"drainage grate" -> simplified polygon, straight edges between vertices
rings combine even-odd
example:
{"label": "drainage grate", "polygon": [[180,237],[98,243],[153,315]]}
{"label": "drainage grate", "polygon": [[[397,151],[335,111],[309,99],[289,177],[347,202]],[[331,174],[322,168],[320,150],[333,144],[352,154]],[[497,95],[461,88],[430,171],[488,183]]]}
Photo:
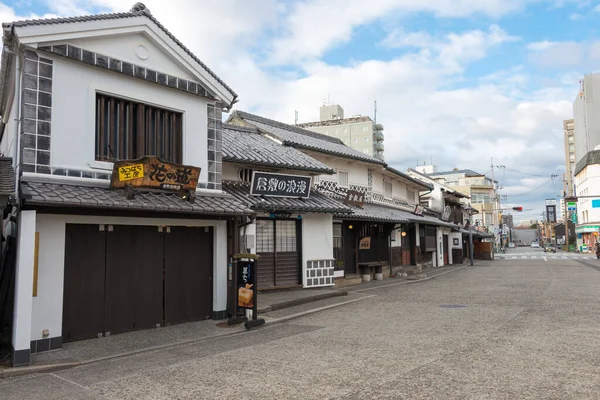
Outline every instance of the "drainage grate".
{"label": "drainage grate", "polygon": [[447,304],[445,305],[440,305],[441,308],[464,308],[468,307],[466,305],[452,304]]}

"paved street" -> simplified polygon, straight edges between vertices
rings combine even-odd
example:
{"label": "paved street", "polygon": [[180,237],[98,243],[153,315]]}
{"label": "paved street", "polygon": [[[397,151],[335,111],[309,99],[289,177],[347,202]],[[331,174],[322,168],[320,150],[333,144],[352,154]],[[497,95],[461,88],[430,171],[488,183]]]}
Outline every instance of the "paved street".
{"label": "paved street", "polygon": [[358,301],[290,321],[235,335],[122,358],[98,362],[50,374],[33,375],[0,381],[1,399],[221,399],[517,399],[599,399],[600,385],[600,263],[587,257],[584,263],[569,259],[522,259],[481,263],[455,271],[425,282],[384,287],[349,295]]}
{"label": "paved street", "polygon": [[596,258],[595,254],[589,253],[570,253],[559,250],[555,253],[549,252],[544,252],[544,249],[540,248],[520,247],[512,248],[507,249],[506,253],[497,253],[494,259],[501,260],[530,259],[543,259],[554,260],[559,259],[566,260],[564,259],[585,260],[595,260]]}

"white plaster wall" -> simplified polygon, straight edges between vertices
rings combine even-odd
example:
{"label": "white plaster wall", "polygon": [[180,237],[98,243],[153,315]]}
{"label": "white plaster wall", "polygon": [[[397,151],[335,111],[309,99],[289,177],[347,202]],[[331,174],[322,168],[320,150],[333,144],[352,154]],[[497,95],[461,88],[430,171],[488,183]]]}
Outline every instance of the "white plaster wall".
{"label": "white plaster wall", "polygon": [[[576,189],[578,195],[586,194],[591,195],[600,194],[600,165],[589,165],[577,175],[578,184]],[[578,224],[590,222],[600,222],[600,208],[592,208],[592,198],[580,198],[577,204]],[[587,222],[584,221],[583,214],[585,210],[589,216]]]}
{"label": "white plaster wall", "polygon": [[402,230],[400,228],[401,225],[395,225],[395,230],[392,231],[391,236],[396,240],[389,242],[391,243],[391,247],[395,248],[397,247],[401,247],[401,241],[402,237],[401,234]]}
{"label": "white plaster wall", "polygon": [[138,79],[107,71],[57,57],[47,56],[54,60],[53,77],[53,92],[51,162],[52,166],[89,168],[94,167],[112,169],[112,163],[100,163],[95,161],[95,100],[97,91],[123,98],[129,99],[177,111],[183,112],[183,163],[201,167],[201,181],[207,181],[207,100],[199,97]]}
{"label": "white plaster wall", "polygon": [[64,276],[65,238],[66,226],[64,219],[50,218],[46,215],[38,214],[36,220],[36,230],[39,234],[38,279],[38,295],[33,300],[31,340],[43,339],[42,330],[48,329],[51,337],[58,337],[62,335],[62,323]]}
{"label": "white plaster wall", "polygon": [[226,309],[227,299],[227,232],[226,221],[219,221],[188,219],[143,218],[119,217],[81,216],[55,215],[38,215],[36,221],[36,229],[39,234],[38,281],[38,295],[34,300],[32,305],[31,332],[31,340],[42,339],[42,329],[50,329],[50,337],[62,336],[63,287],[64,279],[64,255],[66,223],[90,224],[137,225],[202,226],[212,226],[214,230],[213,289],[213,311],[222,311]]}
{"label": "white plaster wall", "polygon": [[[158,45],[146,35],[139,33],[133,33],[131,34],[122,34],[118,36],[118,40],[112,37],[101,37],[79,38],[75,39],[70,42],[76,46],[101,54],[111,56],[115,58],[152,69],[158,72],[166,73],[173,76],[193,80],[198,80],[171,56],[167,54],[162,46]],[[148,55],[145,60],[137,56],[136,52],[144,56],[144,52]]]}
{"label": "white plaster wall", "polygon": [[[462,249],[462,233],[460,232],[453,232],[449,235],[450,243],[450,248],[453,249]],[[458,245],[454,245],[453,243],[453,239],[454,239],[457,238],[458,240]]]}
{"label": "white plaster wall", "polygon": [[[339,157],[331,156],[330,157],[320,154],[311,152],[309,155],[331,168],[337,171],[338,170],[348,172],[349,184],[352,184],[364,186],[368,186],[368,168],[366,165],[354,160],[350,160]],[[321,175],[321,180],[339,181],[337,175]]]}
{"label": "white plaster wall", "polygon": [[303,285],[306,286],[306,267],[307,261],[314,260],[322,260],[333,259],[333,218],[331,214],[318,214],[302,214],[302,275]]}
{"label": "white plaster wall", "polygon": [[34,255],[35,225],[36,211],[31,210],[23,211],[19,214],[18,243],[16,263],[15,285],[14,294],[14,312],[12,332],[12,343],[14,350],[21,350],[30,349],[31,326],[32,310],[32,296],[34,265]]}

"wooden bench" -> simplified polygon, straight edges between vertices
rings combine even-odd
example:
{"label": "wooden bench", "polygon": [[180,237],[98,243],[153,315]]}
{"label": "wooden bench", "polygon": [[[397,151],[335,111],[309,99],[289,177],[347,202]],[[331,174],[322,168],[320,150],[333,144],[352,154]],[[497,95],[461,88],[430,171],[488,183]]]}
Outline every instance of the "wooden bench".
{"label": "wooden bench", "polygon": [[374,280],[383,280],[383,264],[380,262],[364,262],[362,263],[358,263],[359,270],[362,278],[363,282],[371,282],[371,273],[374,272]]}

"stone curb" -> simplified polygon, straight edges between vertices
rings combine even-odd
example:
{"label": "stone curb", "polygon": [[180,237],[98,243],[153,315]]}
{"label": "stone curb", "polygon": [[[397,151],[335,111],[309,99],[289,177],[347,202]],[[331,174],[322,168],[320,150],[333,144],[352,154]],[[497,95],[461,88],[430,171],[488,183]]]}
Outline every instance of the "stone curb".
{"label": "stone curb", "polygon": [[344,296],[348,294],[347,292],[341,290],[339,291],[319,294],[312,296],[295,299],[273,304],[262,308],[257,309],[259,314],[283,309],[295,306],[313,302],[326,299],[340,296]]}
{"label": "stone curb", "polygon": [[66,369],[72,368],[82,364],[78,362],[72,362],[70,363],[51,364],[45,365],[40,365],[24,367],[19,367],[7,368],[0,371],[0,379],[5,379],[22,376],[30,374],[39,373],[53,372]]}

